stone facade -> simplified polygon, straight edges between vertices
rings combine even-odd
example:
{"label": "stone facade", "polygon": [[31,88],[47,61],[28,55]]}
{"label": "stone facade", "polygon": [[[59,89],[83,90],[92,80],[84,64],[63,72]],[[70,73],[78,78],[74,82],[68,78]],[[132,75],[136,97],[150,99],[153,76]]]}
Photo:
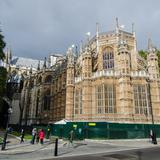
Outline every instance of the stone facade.
{"label": "stone facade", "polygon": [[30,124],[34,124],[54,122],[64,119],[72,121],[103,121],[129,123],[160,123],[160,79],[159,74],[158,59],[156,55],[156,51],[153,46],[150,39],[148,43],[148,53],[147,60],[145,60],[138,55],[135,33],[133,30],[131,33],[121,30],[117,23],[116,30],[100,34],[97,27],[97,31],[96,36],[88,40],[86,44],[80,48],[80,52],[75,55],[73,48],[69,48],[66,54],[59,59],[52,67],[45,67],[30,75],[24,80],[24,87],[22,91],[22,100],[24,108],[25,108],[23,117],[24,123]]}

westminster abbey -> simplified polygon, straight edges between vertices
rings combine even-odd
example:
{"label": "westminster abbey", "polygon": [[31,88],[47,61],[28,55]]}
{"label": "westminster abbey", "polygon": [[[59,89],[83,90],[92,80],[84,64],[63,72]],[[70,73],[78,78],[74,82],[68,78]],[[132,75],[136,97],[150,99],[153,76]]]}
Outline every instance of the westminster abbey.
{"label": "westminster abbey", "polygon": [[[119,25],[117,20],[116,28],[112,31],[100,33],[99,30],[98,23],[96,33],[94,37],[88,39],[86,43],[81,46],[79,52],[72,47],[68,49],[65,55],[54,55],[50,57],[50,61],[45,60],[42,68],[38,65],[36,73],[31,71],[25,79],[21,95],[21,104],[24,108],[23,117],[23,123],[32,124],[46,124],[64,119],[71,121],[82,122],[80,121],[91,122],[108,122],[131,123],[152,123],[153,121],[156,123],[160,123],[160,80],[158,62],[158,58],[156,54],[156,50],[153,46],[150,38],[148,42],[147,58],[146,60],[139,56],[137,49],[136,36],[133,27],[131,32],[124,31]],[[52,63],[52,65],[48,65],[47,63]]]}

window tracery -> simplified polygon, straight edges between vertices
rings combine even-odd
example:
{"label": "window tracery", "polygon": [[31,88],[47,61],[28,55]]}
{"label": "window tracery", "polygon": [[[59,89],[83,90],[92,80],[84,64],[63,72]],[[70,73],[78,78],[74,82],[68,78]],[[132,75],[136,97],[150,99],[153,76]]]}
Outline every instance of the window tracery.
{"label": "window tracery", "polygon": [[104,49],[103,54],[103,69],[113,69],[114,67],[114,53],[112,48],[110,47],[108,47]]}

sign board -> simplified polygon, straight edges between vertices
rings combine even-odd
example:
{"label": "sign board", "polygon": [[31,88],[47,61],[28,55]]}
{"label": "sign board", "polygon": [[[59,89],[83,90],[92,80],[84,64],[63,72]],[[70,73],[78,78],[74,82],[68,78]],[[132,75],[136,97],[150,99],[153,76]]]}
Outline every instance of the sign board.
{"label": "sign board", "polygon": [[77,124],[73,124],[73,126],[76,130],[77,127]]}
{"label": "sign board", "polygon": [[96,123],[88,123],[88,126],[96,126]]}

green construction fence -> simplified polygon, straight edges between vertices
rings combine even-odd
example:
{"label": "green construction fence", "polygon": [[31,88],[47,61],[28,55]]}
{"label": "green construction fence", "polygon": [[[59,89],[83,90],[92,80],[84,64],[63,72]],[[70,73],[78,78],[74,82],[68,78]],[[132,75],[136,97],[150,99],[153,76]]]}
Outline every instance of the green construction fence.
{"label": "green construction fence", "polygon": [[68,138],[70,131],[73,130],[74,132],[74,139],[82,140],[83,139],[125,139],[144,138],[149,138],[150,129],[151,130],[152,130],[156,133],[157,137],[160,137],[160,125],[154,124],[136,124],[118,123],[98,122],[68,122],[65,124],[52,124],[51,127],[52,135],[57,136],[60,138]]}

